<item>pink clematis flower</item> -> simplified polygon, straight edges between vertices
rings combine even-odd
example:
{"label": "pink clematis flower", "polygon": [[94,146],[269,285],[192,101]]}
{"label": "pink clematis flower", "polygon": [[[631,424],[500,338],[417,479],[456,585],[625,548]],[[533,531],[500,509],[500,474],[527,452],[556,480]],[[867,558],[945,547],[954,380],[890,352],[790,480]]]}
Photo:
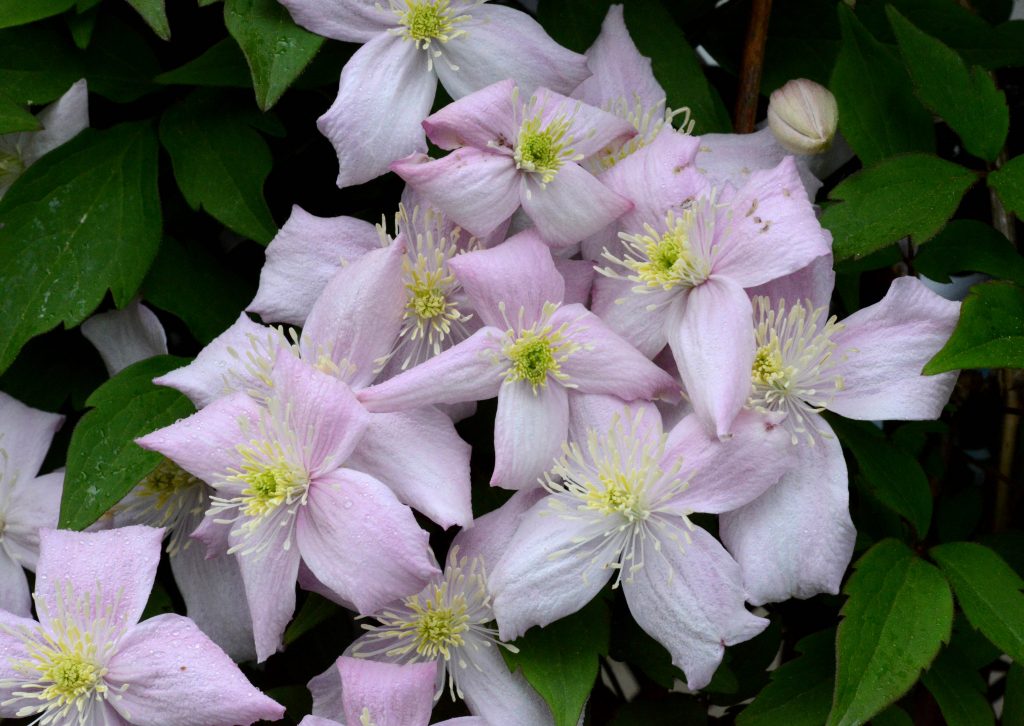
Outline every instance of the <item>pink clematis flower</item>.
{"label": "pink clematis flower", "polygon": [[484,238],[521,207],[546,242],[556,247],[566,247],[596,232],[630,209],[632,204],[606,188],[579,164],[610,145],[637,135],[633,125],[606,112],[543,88],[524,100],[514,80],[498,82],[449,105],[422,122],[431,140],[441,148],[455,151],[440,159],[429,160],[419,154],[393,163],[391,168],[427,199],[473,235]]}
{"label": "pink clematis flower", "polygon": [[571,441],[545,481],[549,494],[528,510],[489,579],[501,638],[514,639],[534,625],[545,625],[577,611],[595,596],[614,575],[616,588],[621,585],[636,623],[666,647],[694,690],[708,684],[724,653],[724,647],[753,638],[768,622],[746,611],[740,568],[719,542],[688,519],[694,512],[721,513],[750,502],[779,480],[787,465],[782,452],[788,437],[772,418],[746,411],[737,419],[734,437],[724,443],[707,434],[694,416],[687,417],[666,435],[654,404],[643,402],[627,404],[602,396],[575,396]]}
{"label": "pink clematis flower", "polygon": [[754,327],[757,349],[751,372],[748,407],[787,414],[781,426],[789,432],[791,468],[779,484],[748,505],[721,516],[720,535],[741,565],[750,602],[756,604],[837,592],[853,551],[855,532],[848,510],[848,475],[841,446],[821,413],[826,409],[855,420],[938,418],[957,379],[956,371],[935,376],[920,376],[921,367],[944,345],[958,320],[959,306],[932,293],[916,278],[898,278],[882,300],[857,312],[841,322],[827,315],[833,277],[829,257],[808,269],[758,289]]}
{"label": "pink clematis flower", "polygon": [[215,555],[224,550],[238,557],[253,624],[257,657],[262,661],[277,650],[295,607],[294,588],[301,560],[318,580],[364,614],[422,584],[438,570],[427,555],[427,535],[417,524],[410,509],[400,503],[392,491],[375,477],[352,468],[351,455],[368,427],[370,417],[345,384],[282,351],[269,375],[272,393],[264,406],[242,392],[221,398],[188,418],[139,439],[139,446],[161,453],[217,490],[202,526],[194,535],[205,541]]}
{"label": "pink clematis flower", "polygon": [[486,0],[343,0],[326,4],[318,0],[281,0],[298,24],[326,37],[363,44],[342,70],[337,100],[317,122],[322,133],[334,144],[339,158],[339,188],[364,182],[385,173],[390,162],[414,152],[427,151],[420,122],[430,113],[438,79],[454,100],[504,79],[513,78],[529,93],[541,86],[567,93],[589,75],[584,57],[559,46],[529,15],[506,7],[484,4]]}
{"label": "pink clematis flower", "polygon": [[[331,718],[314,715],[307,716],[300,722],[301,726],[427,726],[434,702],[434,689],[438,667],[433,661],[404,665],[377,662],[342,656],[335,663],[336,681],[316,687],[311,684],[314,695],[314,713],[327,712],[331,714]],[[484,720],[476,717],[465,717],[438,722],[437,726],[488,726]]]}
{"label": "pink clematis flower", "polygon": [[89,533],[42,530],[35,598],[39,622],[0,611],[0,718],[34,718],[33,723],[119,726],[160,724],[166,726],[232,726],[282,718],[285,709],[253,687],[230,659],[186,618],[175,614],[163,614],[139,623],[152,587],[160,555],[161,530],[141,526]]}
{"label": "pink clematis flower", "polygon": [[60,471],[41,476],[37,475],[54,435],[64,421],[63,416],[34,409],[0,391],[0,609],[27,616],[31,611],[30,593],[23,567],[35,572],[38,556],[40,528],[57,526],[64,474]]}
{"label": "pink clematis flower", "polygon": [[547,248],[531,230],[516,236],[497,247],[460,256],[450,263],[485,325],[464,342],[393,378],[359,392],[359,398],[371,411],[398,411],[434,403],[455,403],[499,397],[495,429],[495,467],[490,484],[515,489],[532,486],[557,455],[568,428],[568,390],[613,394],[629,400],[675,394],[677,383],[608,328],[580,304],[564,304],[565,284]]}

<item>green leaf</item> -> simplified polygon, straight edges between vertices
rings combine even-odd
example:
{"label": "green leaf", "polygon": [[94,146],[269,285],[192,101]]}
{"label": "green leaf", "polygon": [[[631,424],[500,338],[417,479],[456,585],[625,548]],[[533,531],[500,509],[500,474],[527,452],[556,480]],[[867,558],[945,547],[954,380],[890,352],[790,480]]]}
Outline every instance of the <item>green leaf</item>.
{"label": "green leaf", "polygon": [[92,409],[81,419],[73,432],[69,449],[59,524],[61,528],[81,530],[93,523],[123,497],[164,458],[158,453],[143,450],[133,440],[192,413],[193,407],[186,397],[173,389],[154,385],[153,378],[186,364],[189,360],[170,356],[159,356],[141,361],[125,369],[97,389],[86,402]]}
{"label": "green leaf", "polygon": [[929,152],[934,150],[934,132],[931,116],[915,98],[910,80],[902,64],[890,50],[873,37],[845,3],[837,3],[843,42],[828,86],[838,101],[840,131],[864,164],[868,165],[902,152],[919,151]]}
{"label": "green leaf", "polygon": [[142,286],[143,297],[150,303],[181,318],[199,342],[206,344],[231,325],[255,294],[255,288],[251,281],[219,261],[199,243],[165,238],[158,254]]}
{"label": "green leaf", "polygon": [[979,272],[1024,285],[1024,259],[1004,236],[990,225],[974,220],[952,220],[931,242],[921,248],[914,260],[914,269],[937,282],[949,282],[951,274],[969,272]]}
{"label": "green leaf", "polygon": [[246,237],[267,244],[276,233],[277,228],[263,197],[263,184],[272,166],[272,158],[266,142],[247,122],[246,113],[225,102],[221,94],[199,90],[165,112],[160,122],[160,139],[170,154],[176,180],[188,203],[194,209],[202,208],[231,229]]}
{"label": "green leaf", "polygon": [[844,203],[828,205],[820,221],[834,234],[833,252],[837,260],[863,256],[907,236],[920,245],[938,233],[956,210],[963,195],[977,180],[975,173],[961,166],[928,154],[907,154],[882,161],[847,178],[832,190],[830,198]]}
{"label": "green leaf", "polygon": [[942,117],[961,138],[970,153],[992,162],[1003,147],[1009,128],[1009,111],[1004,93],[996,88],[994,81],[985,70],[976,66],[969,70],[960,56],[946,45],[918,29],[890,6],[887,11],[899,42],[900,48],[920,99],[932,111]]}
{"label": "green leaf", "polygon": [[1024,596],[1021,592],[1024,582],[995,551],[976,543],[959,541],[934,547],[928,552],[938,564],[952,585],[958,601],[968,620],[994,644],[1018,663],[1024,662]]}
{"label": "green leaf", "polygon": [[827,717],[831,706],[835,669],[835,631],[830,629],[805,637],[796,644],[796,649],[800,656],[784,663],[771,674],[771,681],[739,715],[736,720],[737,726],[819,726]]}
{"label": "green leaf", "polygon": [[42,104],[55,100],[84,75],[81,59],[75,47],[51,26],[33,26],[0,31],[0,86],[5,96],[15,102],[25,104]]}
{"label": "green leaf", "polygon": [[312,629],[331,618],[340,609],[334,603],[315,593],[309,592],[306,597],[300,610],[285,630],[283,641],[286,646],[290,645]]}
{"label": "green leaf", "polygon": [[154,80],[159,83],[164,84],[248,88],[252,86],[252,80],[245,59],[236,42],[226,37],[217,43],[197,58],[175,69],[159,75]]}
{"label": "green leaf", "polygon": [[1024,217],[1024,154],[1012,159],[1000,168],[989,175],[987,181],[990,188],[994,189],[1008,211],[1020,217]]}
{"label": "green leaf", "polygon": [[893,705],[872,718],[871,722],[871,726],[914,726],[913,720],[905,711],[898,706]]}
{"label": "green leaf", "polygon": [[837,635],[837,671],[832,710],[827,721],[829,726],[850,726],[864,722],[906,693],[936,656],[942,643],[949,640],[953,619],[953,604],[949,586],[937,568],[917,557],[913,551],[896,540],[886,538],[861,557],[844,589],[849,598],[842,611],[843,617]]}
{"label": "green leaf", "polygon": [[1012,663],[1008,672],[1002,718],[1002,723],[1008,726],[1024,724],[1024,666],[1018,663]]}
{"label": "green leaf", "polygon": [[596,599],[576,613],[542,628],[533,628],[513,644],[519,649],[518,653],[503,652],[511,670],[520,667],[524,675],[550,706],[554,715],[556,726],[576,726],[597,677],[599,655],[607,653],[609,634],[609,617],[606,604],[600,598]]}
{"label": "green leaf", "polygon": [[165,4],[165,0],[127,0],[130,5],[140,14],[145,21],[162,40],[169,40],[171,35],[166,13]]}
{"label": "green leaf", "polygon": [[22,25],[59,14],[69,9],[75,4],[75,0],[0,0],[0,28],[5,28]]}
{"label": "green leaf", "polygon": [[21,105],[12,101],[4,96],[0,96],[0,134],[6,134],[15,132],[32,131],[38,130],[41,126],[37,118]]}
{"label": "green leaf", "polygon": [[1010,283],[994,281],[974,286],[962,304],[959,322],[947,344],[924,366],[923,374],[930,375],[953,370],[973,368],[1024,368],[1024,289]]}
{"label": "green leaf", "polygon": [[310,62],[324,42],[324,38],[309,32],[295,25],[286,9],[275,0],[226,0],[224,9],[227,28],[242,49],[250,68],[258,106],[265,111],[270,109]]}
{"label": "green leaf", "polygon": [[913,456],[893,446],[875,426],[867,422],[853,421],[837,416],[829,416],[829,422],[841,440],[853,454],[873,496],[908,521],[922,540],[927,534],[932,516],[932,495],[925,473]]}
{"label": "green leaf", "polygon": [[946,649],[935,661],[922,678],[922,682],[935,698],[948,726],[984,726],[994,724],[994,713],[985,696],[986,684],[977,671],[970,668],[963,663],[958,652],[953,649]]}
{"label": "green leaf", "polygon": [[132,27],[116,16],[102,15],[97,23],[93,38],[88,49],[83,55],[85,68],[84,73],[88,80],[90,90],[118,103],[129,103],[161,88],[153,83],[153,77],[159,72],[160,66],[152,49],[146,39]]}
{"label": "green leaf", "polygon": [[126,305],[138,289],[157,251],[161,234],[161,212],[157,184],[157,139],[150,123],[126,123],[103,131],[87,129],[34,164],[12,185],[0,203],[0,290],[4,290],[0,311],[0,372],[6,369],[27,340],[63,322],[68,327],[75,326],[97,307],[109,287],[118,306]]}

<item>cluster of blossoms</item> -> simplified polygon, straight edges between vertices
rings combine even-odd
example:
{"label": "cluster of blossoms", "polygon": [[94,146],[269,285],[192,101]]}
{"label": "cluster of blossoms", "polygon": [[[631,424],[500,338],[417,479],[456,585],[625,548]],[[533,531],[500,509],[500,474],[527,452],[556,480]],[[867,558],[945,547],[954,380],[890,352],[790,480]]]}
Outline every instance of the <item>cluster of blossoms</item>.
{"label": "cluster of blossoms", "polygon": [[[835,127],[834,107],[800,123],[808,91],[790,89],[757,135],[696,137],[675,128],[661,88],[630,39],[620,6],[612,7],[594,46],[583,57],[558,46],[526,14],[477,0],[282,0],[297,22],[328,37],[364,43],[342,72],[338,98],[319,124],[338,150],[341,187],[393,170],[408,183],[392,232],[352,218],[320,219],[297,207],[268,249],[258,292],[247,313],[184,367],[155,380],[187,394],[198,413],[137,440],[166,458],[91,535],[42,530],[55,519],[60,474],[34,478],[59,419],[4,398],[0,501],[0,670],[0,716],[36,715],[40,724],[244,723],[281,717],[281,709],[247,685],[215,643],[235,660],[267,660],[279,650],[296,605],[295,583],[366,617],[365,633],[311,687],[315,707],[302,724],[428,724],[433,703],[448,689],[475,716],[446,723],[537,726],[554,722],[544,700],[500,654],[518,636],[578,611],[605,586],[621,587],[636,623],[666,647],[694,690],[707,686],[727,646],[753,638],[769,624],[746,607],[838,590],[855,544],[844,455],[822,412],[866,420],[935,418],[949,396],[956,374],[922,377],[919,370],[949,337],[959,310],[909,277],[896,280],[885,298],[840,322],[827,313],[833,286],[831,243],[812,206],[823,159],[789,153],[828,146]],[[113,373],[132,359],[167,350],[156,316],[138,304],[94,319],[85,329]],[[493,486],[516,491],[501,508],[473,517],[469,448],[453,426],[495,396]],[[171,562],[191,619],[163,615],[138,625],[162,533]],[[442,528],[459,527],[442,568],[413,509]],[[34,623],[21,567],[38,568]],[[719,540],[693,522],[695,513],[719,515]],[[437,79],[455,101],[430,116]],[[447,155],[427,157],[426,137]]]}

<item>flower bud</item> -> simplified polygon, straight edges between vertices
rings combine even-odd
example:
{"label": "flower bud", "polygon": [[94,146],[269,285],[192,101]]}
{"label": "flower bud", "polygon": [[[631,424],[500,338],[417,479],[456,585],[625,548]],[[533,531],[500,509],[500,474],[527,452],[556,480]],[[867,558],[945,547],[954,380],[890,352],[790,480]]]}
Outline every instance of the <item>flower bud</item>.
{"label": "flower bud", "polygon": [[838,124],[838,110],[835,98],[829,90],[817,83],[806,79],[795,79],[771,93],[768,111],[768,123],[776,139],[783,148],[795,154],[817,154],[826,150],[832,142]]}

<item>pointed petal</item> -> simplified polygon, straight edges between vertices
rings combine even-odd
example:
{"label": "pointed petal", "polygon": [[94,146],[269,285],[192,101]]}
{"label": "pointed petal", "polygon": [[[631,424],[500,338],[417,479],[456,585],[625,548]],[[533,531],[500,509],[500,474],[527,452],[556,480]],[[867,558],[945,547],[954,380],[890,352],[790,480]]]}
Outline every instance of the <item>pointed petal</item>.
{"label": "pointed petal", "polygon": [[414,157],[393,162],[390,168],[434,205],[471,234],[478,237],[486,237],[510,217],[520,205],[518,189],[520,175],[511,156],[464,146],[437,160],[427,160],[422,157]]}
{"label": "pointed petal", "polygon": [[502,640],[511,641],[536,625],[544,626],[579,610],[603,588],[614,572],[608,565],[618,560],[622,545],[621,539],[610,534],[617,526],[598,513],[576,512],[576,501],[550,495],[534,505],[523,517],[503,556],[493,568],[487,584],[493,596],[493,605]]}
{"label": "pointed petal", "polygon": [[361,614],[371,614],[392,601],[420,590],[431,576],[440,573],[428,555],[428,535],[417,524],[411,510],[398,502],[394,495],[380,482],[365,474],[350,469],[340,469],[313,482],[310,487],[308,505],[299,512],[296,528],[297,541],[304,561],[319,580],[344,598],[354,603]]}
{"label": "pointed petal", "polygon": [[153,356],[168,354],[166,336],[162,325],[154,313],[135,299],[122,310],[114,310],[92,316],[81,324],[82,334],[97,348],[110,376],[114,376],[129,365]]}
{"label": "pointed petal", "polygon": [[[680,541],[663,539],[660,551],[648,548],[641,568],[634,570],[623,586],[630,610],[639,625],[669,650],[674,663],[685,672],[689,689],[698,690],[709,683],[723,656],[725,646],[740,643],[753,638],[769,624],[768,620],[754,616],[745,609],[740,568],[718,541],[699,527],[687,532],[674,522],[668,525],[675,529]],[[690,540],[682,544],[687,534]]]}
{"label": "pointed petal", "polygon": [[554,461],[561,452],[562,443],[566,440],[568,427],[568,404],[566,388],[552,381],[547,386],[535,388],[524,380],[503,383],[499,394],[494,429],[495,465],[490,484],[510,489],[531,488],[538,485],[538,479],[553,466]]}
{"label": "pointed petal", "polygon": [[589,304],[591,291],[596,273],[593,262],[586,260],[566,259],[559,257],[554,259],[555,266],[565,282],[565,303],[578,303],[585,306]]}
{"label": "pointed petal", "polygon": [[19,477],[8,492],[7,510],[1,514],[6,520],[2,546],[18,561],[29,570],[35,571],[39,552],[39,530],[46,528],[57,528],[63,487],[64,474],[62,470],[34,478]]}
{"label": "pointed petal", "polygon": [[609,328],[629,342],[648,358],[656,356],[667,344],[666,324],[673,298],[677,296],[677,292],[659,290],[649,293],[634,293],[635,282],[601,275],[595,279],[591,310],[607,324]]}
{"label": "pointed petal", "polygon": [[450,548],[459,547],[459,556],[471,560],[479,555],[488,570],[494,566],[503,556],[525,513],[542,498],[547,495],[547,491],[540,487],[516,491],[501,507],[475,519],[468,525],[460,530],[453,540]]}
{"label": "pointed petal", "polygon": [[29,140],[22,152],[22,160],[27,167],[47,153],[68,141],[89,126],[88,93],[86,79],[81,79],[73,84],[70,89],[55,102],[41,111],[37,117],[44,129],[30,135]]}
{"label": "pointed petal", "polygon": [[102,611],[109,607],[111,620],[128,628],[138,622],[151,592],[160,555],[164,529],[141,526],[130,526],[111,530],[86,533],[45,529],[40,534],[40,551],[35,589],[36,606],[40,621],[45,627],[62,612],[58,603],[85,597],[94,600],[96,609]]}
{"label": "pointed petal", "polygon": [[666,94],[652,73],[650,58],[640,54],[630,36],[625,24],[622,5],[612,5],[608,10],[597,39],[586,52],[587,66],[594,74],[582,82],[572,94],[593,106],[604,108],[622,99],[630,110],[638,102],[645,110],[660,105],[664,107]]}
{"label": "pointed petal", "polygon": [[464,527],[473,519],[470,498],[470,446],[459,437],[449,417],[432,406],[400,412],[371,414],[367,431],[345,466],[367,473],[387,485],[402,503],[410,506],[445,528],[457,524]]}
{"label": "pointed petal", "polygon": [[54,435],[64,421],[63,416],[29,407],[7,394],[0,392],[0,443],[7,456],[5,463],[7,472],[18,472],[19,477],[32,478],[37,474],[49,449]]}
{"label": "pointed petal", "polygon": [[681,315],[673,315],[667,326],[668,339],[686,391],[705,426],[720,437],[728,435],[732,422],[748,398],[750,387],[750,373],[755,353],[752,304],[744,291],[731,279],[713,277],[690,291]]}
{"label": "pointed petal", "polygon": [[344,690],[338,661],[336,660],[323,672],[312,678],[307,685],[313,699],[312,712],[315,716],[327,718],[341,718],[344,713]]}
{"label": "pointed petal", "polygon": [[378,360],[390,353],[400,332],[407,297],[402,278],[402,264],[405,246],[397,241],[388,247],[369,252],[337,272],[316,301],[306,321],[300,343],[303,359],[311,364],[318,364],[324,356],[344,371],[354,365],[354,372],[343,377],[355,388],[363,388],[375,378]]}
{"label": "pointed petal", "polygon": [[337,662],[345,688],[344,693],[345,718],[347,723],[358,724],[365,708],[376,726],[427,726],[433,706],[434,689],[437,676],[438,665],[436,661],[398,665],[342,656]]}
{"label": "pointed petal", "polygon": [[518,130],[515,125],[516,108],[513,102],[513,95],[516,85],[513,79],[505,79],[468,94],[453,95],[457,100],[436,112],[423,121],[423,127],[431,141],[442,149],[451,150],[464,146],[469,146],[484,150],[491,148],[492,144],[510,147]]}
{"label": "pointed petal", "polygon": [[848,475],[841,447],[833,433],[828,429],[829,436],[819,438],[814,446],[799,444],[792,447],[793,468],[781,481],[752,503],[720,517],[720,537],[741,565],[749,602],[757,605],[785,600],[791,597],[808,598],[820,593],[836,594],[851,558],[856,535],[848,509]]}
{"label": "pointed petal", "polygon": [[498,393],[505,368],[496,360],[501,333],[492,327],[484,327],[464,341],[419,365],[388,380],[358,392],[356,397],[371,411],[395,411],[416,408],[434,403],[455,403],[493,398]]}
{"label": "pointed petal", "polygon": [[501,329],[507,328],[509,321],[517,321],[520,308],[527,327],[540,319],[545,303],[561,303],[565,293],[565,282],[555,265],[549,250],[534,230],[527,230],[490,249],[473,252],[455,257],[449,263],[470,299],[475,310],[486,324]]}
{"label": "pointed petal", "polygon": [[362,220],[344,216],[329,218],[316,217],[295,204],[288,219],[266,249],[266,260],[261,270],[258,291],[246,310],[259,314],[265,322],[284,323],[301,326],[324,288],[341,266],[381,246],[376,226]]}
{"label": "pointed petal", "polygon": [[569,400],[570,406],[569,441],[577,443],[582,447],[584,456],[590,458],[585,446],[589,430],[593,430],[603,435],[608,432],[619,422],[633,422],[633,431],[641,437],[655,439],[662,435],[662,426],[661,415],[654,403],[640,400],[626,402],[614,395],[580,393],[575,391],[570,393]]}
{"label": "pointed petal", "polygon": [[639,398],[651,399],[661,396],[678,396],[679,387],[675,380],[614,332],[599,318],[578,304],[562,306],[550,319],[555,327],[568,322],[567,337],[582,346],[565,361],[561,368],[581,392],[613,394],[627,401]]}
{"label": "pointed petal", "polygon": [[696,415],[686,416],[669,434],[662,466],[667,471],[681,458],[683,472],[689,472],[690,487],[674,501],[684,509],[705,513],[720,513],[730,511],[751,502],[776,483],[792,467],[790,435],[784,427],[778,425],[778,418],[743,410],[734,421],[729,439],[723,440],[709,434]]}
{"label": "pointed petal", "polygon": [[534,688],[528,682],[521,671],[511,672],[497,646],[487,642],[486,646],[466,651],[466,663],[453,663],[454,677],[466,703],[472,713],[486,722],[506,726],[555,726],[550,709]]}
{"label": "pointed petal", "polygon": [[[21,564],[9,555],[4,547],[0,544],[0,611],[6,611],[15,615],[26,617],[31,617],[31,606],[32,602],[27,578]],[[4,654],[3,649],[0,645],[0,655]],[[3,637],[0,633],[0,644],[2,643]]]}
{"label": "pointed petal", "polygon": [[[253,631],[258,662],[263,662],[281,648],[283,634],[294,613],[296,600],[295,587],[301,555],[291,528],[274,526],[267,535],[269,542],[265,549],[253,552],[243,551],[236,555],[244,585],[253,627]],[[237,535],[232,532],[230,542],[233,547],[241,543]]]}
{"label": "pointed petal", "polygon": [[251,724],[261,719],[278,720],[284,716],[284,708],[253,687],[230,658],[197,628],[190,619],[174,614],[163,614],[152,618],[130,630],[119,641],[117,650],[108,663],[105,680],[113,686],[128,685],[111,703],[118,712],[138,726],[165,726],[170,723],[187,723],[196,726],[232,726],[236,724]]}
{"label": "pointed petal", "polygon": [[730,213],[720,234],[720,252],[713,264],[714,274],[730,277],[743,287],[752,287],[801,269],[818,257],[831,254],[831,235],[821,227],[810,201],[803,191],[793,157],[787,157],[774,169],[754,172],[748,181],[729,202]]}
{"label": "pointed petal", "polygon": [[[538,87],[545,87],[567,94],[590,74],[585,57],[563,47],[550,38],[540,25],[527,14],[511,8],[494,5],[480,5],[472,9],[472,18],[462,25],[467,34],[444,46],[445,59],[434,64],[443,85],[450,95],[457,99],[495,82],[511,77],[517,82],[524,97],[528,97]],[[459,70],[453,70],[448,62],[457,66]]]}
{"label": "pointed petal", "polygon": [[829,306],[835,284],[835,275],[832,255],[824,255],[814,259],[810,264],[794,272],[754,288],[750,288],[746,291],[752,299],[758,296],[767,296],[774,304],[783,300],[789,303],[809,300],[811,310]]}
{"label": "pointed petal", "polygon": [[347,42],[364,43],[371,40],[396,24],[396,16],[375,0],[281,0],[281,4],[288,9],[295,23],[321,36]]}
{"label": "pointed petal", "polygon": [[[694,164],[701,173],[707,175],[714,185],[719,187],[729,184],[736,188],[743,187],[754,171],[775,168],[790,153],[779,145],[768,126],[756,132],[748,134],[707,134],[699,137],[700,145]],[[814,199],[822,184],[808,168],[806,163],[801,163],[798,168],[802,183],[809,198]]]}
{"label": "pointed petal", "polygon": [[20,633],[34,634],[40,631],[40,624],[28,617],[22,617],[0,607],[0,718],[14,718],[16,713],[20,708],[20,704],[2,705],[12,697],[14,691],[20,691],[25,676],[15,669],[15,663],[31,658]]}
{"label": "pointed petal", "polygon": [[427,67],[424,57],[402,37],[383,32],[370,40],[353,54],[342,70],[337,98],[327,112],[317,120],[318,129],[333,143],[339,159],[339,173],[337,184],[340,188],[363,183],[386,173],[391,162],[415,152],[426,152],[426,144],[421,123],[428,114],[436,91],[436,76]]}
{"label": "pointed petal", "polygon": [[853,419],[898,419],[913,420],[938,418],[948,400],[958,375],[956,371],[933,376],[921,376],[921,369],[948,340],[958,320],[960,303],[948,301],[930,291],[917,278],[903,277],[893,281],[887,294],[880,302],[862,309],[843,321],[844,329],[834,336],[839,362],[833,372],[842,377],[844,386],[828,405],[829,409]]}
{"label": "pointed petal", "polygon": [[535,179],[526,179],[525,195],[522,199],[523,209],[536,226],[543,239],[553,246],[563,247],[579,241],[599,231],[632,208],[632,203],[604,186],[601,182],[575,163],[567,163],[562,166],[553,180],[542,188]]}

